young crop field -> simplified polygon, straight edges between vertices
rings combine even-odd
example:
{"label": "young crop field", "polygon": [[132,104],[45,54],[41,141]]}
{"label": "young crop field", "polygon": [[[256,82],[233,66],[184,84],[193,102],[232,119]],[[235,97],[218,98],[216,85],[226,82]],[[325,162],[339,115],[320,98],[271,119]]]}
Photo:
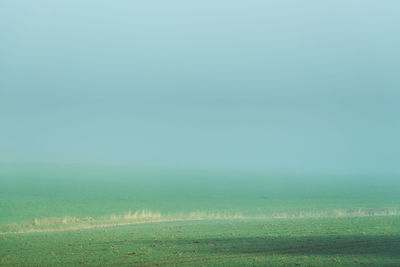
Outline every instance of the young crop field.
{"label": "young crop field", "polygon": [[16,168],[8,166],[1,169],[0,190],[0,266],[166,266],[184,265],[193,266],[287,266],[400,266],[400,221],[398,183],[394,178],[385,184],[373,179],[364,180],[353,177],[350,182],[344,177],[337,177],[266,175],[251,173],[233,173],[175,170],[129,170],[125,169],[74,167],[67,168],[33,167]]}
{"label": "young crop field", "polygon": [[172,266],[181,265],[204,266],[368,266],[400,266],[400,216],[379,216],[377,217],[342,218],[327,218],[250,220],[234,219],[139,224],[117,227],[69,231],[28,233],[22,234],[6,234],[0,236],[0,266],[76,266],[80,265],[93,266]]}

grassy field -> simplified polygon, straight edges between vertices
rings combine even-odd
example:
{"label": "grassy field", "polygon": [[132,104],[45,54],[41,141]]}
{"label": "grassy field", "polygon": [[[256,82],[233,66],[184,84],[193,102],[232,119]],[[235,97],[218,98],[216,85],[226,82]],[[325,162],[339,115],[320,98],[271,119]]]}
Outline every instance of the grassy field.
{"label": "grassy field", "polygon": [[395,177],[303,175],[268,175],[257,173],[175,170],[142,170],[116,167],[78,166],[1,165],[0,173],[0,266],[10,266],[101,265],[123,266],[128,265],[146,266],[163,265],[219,265],[322,266],[349,265],[400,266],[400,184]]}
{"label": "grassy field", "polygon": [[98,266],[102,265],[125,266],[163,266],[186,265],[202,266],[206,265],[233,266],[251,265],[256,266],[335,266],[339,265],[382,266],[400,266],[400,216],[375,217],[346,218],[271,219],[267,220],[215,220],[142,224],[109,228],[41,233],[11,234],[0,236],[0,264],[5,266],[9,265],[44,266],[85,265]]}

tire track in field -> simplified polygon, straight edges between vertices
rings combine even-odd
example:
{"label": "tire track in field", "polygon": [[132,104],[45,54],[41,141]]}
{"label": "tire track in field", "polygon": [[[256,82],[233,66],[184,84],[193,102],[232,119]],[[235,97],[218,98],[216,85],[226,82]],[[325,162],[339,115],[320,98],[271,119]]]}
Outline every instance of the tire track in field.
{"label": "tire track in field", "polygon": [[[59,228],[31,228],[19,231],[14,231],[0,232],[0,235],[11,234],[16,234],[48,232],[71,231],[91,229],[98,228],[114,227],[131,225],[138,224],[147,224],[154,223],[171,222],[175,222],[219,220],[292,220],[299,219],[322,218],[351,218],[372,217],[395,216],[400,216],[400,211],[395,211],[391,213],[375,214],[362,213],[360,214],[347,214],[336,216],[337,215],[321,214],[310,214],[286,216],[280,215],[254,216],[245,216],[241,217],[231,216],[227,216],[219,218],[215,218],[212,216],[208,217],[184,218],[164,218],[147,220],[143,221],[117,222],[112,223],[86,224],[80,224],[72,226],[68,226]],[[9,226],[7,225],[0,225],[0,227]]]}

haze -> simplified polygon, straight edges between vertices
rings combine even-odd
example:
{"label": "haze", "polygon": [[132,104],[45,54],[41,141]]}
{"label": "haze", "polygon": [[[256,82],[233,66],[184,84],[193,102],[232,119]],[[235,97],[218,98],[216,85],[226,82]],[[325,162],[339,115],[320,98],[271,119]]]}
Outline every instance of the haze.
{"label": "haze", "polygon": [[399,173],[400,125],[399,85],[400,39],[397,28],[400,23],[400,4],[396,1],[186,1],[0,1],[0,161],[8,162],[98,163],[187,168],[212,168],[232,170],[291,171],[337,173]]}

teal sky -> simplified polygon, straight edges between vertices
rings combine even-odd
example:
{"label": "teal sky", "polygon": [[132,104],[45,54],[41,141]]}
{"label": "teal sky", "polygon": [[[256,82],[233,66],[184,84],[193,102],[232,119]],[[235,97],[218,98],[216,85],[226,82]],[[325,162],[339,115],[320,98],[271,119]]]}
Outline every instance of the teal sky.
{"label": "teal sky", "polygon": [[2,0],[0,4],[0,162],[98,163],[193,168],[209,168],[278,171],[385,173],[400,173],[400,37],[398,30],[400,23],[400,1],[343,0],[327,1],[231,1],[191,0],[171,1],[36,1]]}

